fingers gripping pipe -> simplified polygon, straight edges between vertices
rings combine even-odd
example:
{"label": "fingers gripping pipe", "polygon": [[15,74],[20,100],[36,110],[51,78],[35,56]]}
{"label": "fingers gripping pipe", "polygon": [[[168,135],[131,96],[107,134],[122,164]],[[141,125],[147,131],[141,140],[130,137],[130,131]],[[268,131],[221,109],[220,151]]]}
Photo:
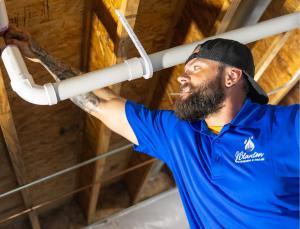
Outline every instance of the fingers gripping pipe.
{"label": "fingers gripping pipe", "polygon": [[[106,70],[100,70],[75,77],[67,81],[52,84],[48,83],[42,86],[35,84],[33,79],[27,69],[26,65],[18,47],[13,45],[8,45],[2,52],[1,56],[10,79],[12,88],[21,98],[31,103],[39,105],[51,105],[55,104],[60,100],[68,99],[74,96],[91,91],[93,86],[95,89],[107,86],[127,80],[131,80],[139,78],[142,76],[147,79],[153,76],[153,67],[150,59],[141,45],[138,39],[130,27],[125,18],[119,10],[117,13],[124,26],[129,34],[130,37],[143,58],[131,58],[118,66],[109,68],[112,70],[117,69],[115,73],[122,74],[121,76],[108,80],[110,74],[105,74]],[[0,33],[5,32],[8,28],[9,21],[4,0],[0,0]],[[78,85],[79,87],[83,87],[89,85],[88,79],[93,77],[94,81],[91,81],[91,86],[87,92],[84,88],[81,93],[78,93],[78,89],[77,85],[79,83],[84,75],[85,83]],[[98,83],[94,80],[96,75],[98,79]],[[98,78],[104,73],[102,79]],[[60,90],[63,86],[64,90]],[[124,70],[120,72],[123,67]],[[73,82],[70,84],[67,82]],[[97,85],[95,88],[95,82]]]}
{"label": "fingers gripping pipe", "polygon": [[[3,51],[1,55],[3,61],[6,69],[10,78],[11,82],[12,89],[21,97],[25,100],[31,103],[41,105],[52,105],[58,102],[57,96],[54,88],[52,84],[48,83],[42,86],[35,84],[32,77],[29,73],[27,69],[26,65],[20,52],[17,46],[12,45],[8,45]],[[4,0],[0,0],[0,33],[5,32],[8,28],[9,21]]]}

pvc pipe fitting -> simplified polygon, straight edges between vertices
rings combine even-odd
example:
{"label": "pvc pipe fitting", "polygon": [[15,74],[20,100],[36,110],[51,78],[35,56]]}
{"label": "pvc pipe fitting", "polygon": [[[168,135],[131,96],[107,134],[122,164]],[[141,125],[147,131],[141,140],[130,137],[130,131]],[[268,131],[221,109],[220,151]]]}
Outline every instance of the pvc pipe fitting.
{"label": "pvc pipe fitting", "polygon": [[58,102],[57,96],[54,88],[52,84],[48,83],[42,86],[36,85],[34,82],[32,77],[28,71],[24,61],[20,52],[17,46],[12,45],[8,45],[3,51],[1,56],[10,79],[12,88],[17,94],[25,100],[32,103],[40,105],[52,105]]}

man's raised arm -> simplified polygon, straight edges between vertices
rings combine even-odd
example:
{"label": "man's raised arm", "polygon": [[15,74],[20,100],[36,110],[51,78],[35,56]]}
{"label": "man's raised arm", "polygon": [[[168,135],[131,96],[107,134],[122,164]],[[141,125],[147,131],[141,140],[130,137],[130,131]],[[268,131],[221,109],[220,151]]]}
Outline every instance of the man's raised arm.
{"label": "man's raised arm", "polygon": [[[125,104],[126,100],[113,92],[110,88],[103,88],[81,95],[72,98],[71,100],[79,107],[102,121],[108,128],[121,135],[133,143],[138,144],[137,139],[127,120],[125,112]],[[58,81],[73,77],[82,74],[77,69],[72,68],[60,61],[50,55],[35,42],[28,33],[12,26],[5,35],[6,44],[12,44],[17,46],[25,57],[35,62],[39,62],[49,71],[56,81]]]}

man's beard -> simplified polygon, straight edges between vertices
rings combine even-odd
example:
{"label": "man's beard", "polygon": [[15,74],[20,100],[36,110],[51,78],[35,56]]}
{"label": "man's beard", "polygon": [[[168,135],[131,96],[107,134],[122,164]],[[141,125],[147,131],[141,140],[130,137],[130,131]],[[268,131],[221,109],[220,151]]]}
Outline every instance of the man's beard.
{"label": "man's beard", "polygon": [[211,114],[215,113],[222,108],[222,104],[225,99],[225,94],[224,89],[222,86],[222,81],[223,69],[220,68],[215,80],[210,82],[206,85],[201,85],[198,87],[193,87],[190,85],[185,84],[183,87],[189,86],[190,87],[191,94],[185,99],[178,98],[175,103],[175,114],[180,118],[184,120],[193,121],[204,119]]}

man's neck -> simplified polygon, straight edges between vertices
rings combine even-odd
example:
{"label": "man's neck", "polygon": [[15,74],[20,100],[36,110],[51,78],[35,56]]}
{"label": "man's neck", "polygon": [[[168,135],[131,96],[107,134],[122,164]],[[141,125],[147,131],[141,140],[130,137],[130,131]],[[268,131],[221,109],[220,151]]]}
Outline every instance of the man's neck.
{"label": "man's neck", "polygon": [[206,118],[205,119],[206,124],[209,126],[223,126],[231,122],[236,115],[240,110],[244,103],[246,98],[226,98],[224,102],[223,103],[222,108],[217,112],[210,115]]}

